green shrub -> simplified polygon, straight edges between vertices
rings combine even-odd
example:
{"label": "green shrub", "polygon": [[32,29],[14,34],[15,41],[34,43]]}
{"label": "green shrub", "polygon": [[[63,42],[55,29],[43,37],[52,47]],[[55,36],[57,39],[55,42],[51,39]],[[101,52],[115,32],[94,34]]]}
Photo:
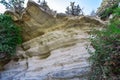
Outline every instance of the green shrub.
{"label": "green shrub", "polygon": [[[114,14],[116,14],[112,20],[111,20],[106,29],[104,29],[101,31],[93,31],[92,34],[93,35],[95,36],[91,38],[91,43],[95,50],[95,52],[91,52],[89,51],[91,55],[90,60],[90,61],[92,64],[92,71],[91,80],[116,80],[120,79],[120,77],[119,78],[117,77],[120,76],[120,26],[120,22],[119,17],[115,17],[118,16],[119,16],[120,12],[119,13],[120,9],[116,8],[115,10],[114,8]],[[115,79],[113,78],[117,78],[117,79]]]}
{"label": "green shrub", "polygon": [[5,56],[3,57],[8,56],[10,57],[15,54],[16,50],[16,46],[19,44],[21,44],[22,40],[20,33],[20,28],[16,26],[13,22],[12,18],[10,16],[1,14],[0,17],[0,53],[1,57],[0,55],[1,59],[3,54]]}
{"label": "green shrub", "polygon": [[118,2],[119,4],[120,0],[117,0],[117,3],[110,7],[105,9],[103,12],[98,15],[102,18],[100,19],[105,19],[109,17],[110,15],[114,13],[114,11],[118,6]]}

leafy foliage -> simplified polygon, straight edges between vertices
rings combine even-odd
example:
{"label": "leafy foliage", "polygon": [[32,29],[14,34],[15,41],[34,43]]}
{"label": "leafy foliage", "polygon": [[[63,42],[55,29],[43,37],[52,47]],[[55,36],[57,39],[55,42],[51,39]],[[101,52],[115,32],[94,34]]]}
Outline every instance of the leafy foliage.
{"label": "leafy foliage", "polygon": [[4,5],[7,9],[14,10],[16,11],[14,12],[18,12],[16,13],[21,14],[24,8],[23,6],[24,2],[24,0],[1,0],[0,3]]}
{"label": "leafy foliage", "polygon": [[66,9],[66,14],[75,16],[79,16],[81,13],[83,16],[83,12],[79,5],[75,6],[75,2],[71,2],[70,8],[69,5]]}
{"label": "leafy foliage", "polygon": [[6,15],[2,15],[1,13],[0,18],[0,55],[11,56],[15,54],[17,44],[21,44],[22,40],[20,33],[20,28],[17,27],[13,22],[10,16]]}
{"label": "leafy foliage", "polygon": [[92,17],[96,16],[96,12],[93,10],[90,14],[90,16],[94,16]]}
{"label": "leafy foliage", "polygon": [[[95,50],[95,52],[90,52],[91,55],[90,60],[92,64],[92,73],[91,80],[116,80],[120,79],[120,52],[120,21],[118,16],[120,16],[120,8],[116,8],[112,10],[114,15],[114,17],[110,22],[107,27],[107,28],[101,31],[93,31],[92,34],[95,37],[91,38],[92,47],[93,46]],[[115,79],[116,78],[118,79]]]}
{"label": "leafy foliage", "polygon": [[107,18],[112,14],[113,14],[115,9],[119,7],[120,0],[116,0],[116,3],[112,6],[109,7],[108,5],[108,9],[107,7],[102,13],[98,14],[99,17],[101,17],[101,19],[106,19]]}
{"label": "leafy foliage", "polygon": [[46,1],[44,0],[42,1],[38,0],[39,5],[46,11],[46,10],[50,10],[50,9]]}

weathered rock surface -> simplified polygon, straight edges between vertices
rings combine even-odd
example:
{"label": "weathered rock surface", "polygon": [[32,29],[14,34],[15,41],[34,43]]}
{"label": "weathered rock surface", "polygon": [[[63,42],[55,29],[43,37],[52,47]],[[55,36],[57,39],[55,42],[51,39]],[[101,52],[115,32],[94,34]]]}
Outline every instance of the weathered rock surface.
{"label": "weathered rock surface", "polygon": [[[80,20],[79,18],[76,20],[68,20],[67,17],[66,19],[64,15],[63,18],[61,14],[61,16],[62,19],[57,19],[60,17],[60,15],[58,15],[58,18],[56,18],[52,15],[49,14],[43,10],[41,8],[39,5],[32,1],[29,1],[26,8],[25,9],[21,16],[20,17],[17,13],[10,11],[6,11],[5,14],[7,14],[11,15],[16,24],[20,26],[21,28],[22,26],[22,32],[23,40],[24,42],[32,39],[45,34],[46,33],[52,30],[52,31],[58,28],[65,27],[73,26],[75,25],[73,24],[77,22],[78,24],[74,26],[76,26],[79,25],[80,23],[80,25],[84,26],[84,25],[82,25],[84,22],[88,21],[90,22],[87,22],[89,24],[93,24],[97,25],[101,24],[97,21],[96,20],[85,17],[82,18]],[[70,22],[74,21],[73,22],[73,23]],[[83,19],[83,21],[81,20],[82,19]],[[85,22],[85,24],[86,26],[86,23]]]}
{"label": "weathered rock surface", "polygon": [[[90,65],[88,59],[90,55],[89,56],[87,49],[87,45],[91,50],[95,51],[94,50],[90,45],[89,39],[89,32],[93,29],[101,29],[104,25],[104,23],[97,19],[83,16],[79,17],[69,17],[63,18],[65,17],[60,18],[60,19],[52,17],[52,16],[44,12],[33,2],[29,2],[25,12],[22,17],[21,20],[24,22],[22,23],[24,30],[23,36],[25,42],[23,43],[21,47],[18,47],[16,57],[16,59],[13,59],[7,64],[4,67],[5,70],[0,72],[0,80],[89,80],[88,76],[90,72]],[[44,32],[44,34],[38,34],[39,30]],[[17,24],[19,24],[20,19],[19,18]],[[11,15],[15,16],[14,14]],[[18,18],[14,19],[17,20],[17,19]]]}
{"label": "weathered rock surface", "polygon": [[5,14],[10,14],[17,25],[18,24],[21,28],[22,26],[23,32],[22,30],[23,40],[26,41],[27,41],[36,37],[44,34],[46,29],[49,27],[53,26],[55,23],[55,18],[51,15],[50,15],[42,10],[40,6],[34,2],[33,1],[29,1],[27,5],[27,6],[22,14],[22,15],[19,16],[17,13],[10,11],[6,11]]}
{"label": "weathered rock surface", "polygon": [[[1,80],[87,80],[88,75],[90,71],[90,65],[88,61],[87,62],[89,55],[86,49],[88,44],[89,47],[89,41],[87,41],[88,35],[88,34],[82,31],[78,30],[69,30],[67,34],[67,31],[57,31],[49,33],[41,37],[39,37],[23,44],[24,47],[29,46],[31,47],[25,51],[22,51],[22,49],[20,49],[16,52],[19,54],[23,53],[24,55],[25,53],[25,59],[19,59],[19,61],[12,60],[6,65],[5,66],[5,71],[1,72]],[[44,43],[42,45],[41,43],[42,39]],[[45,40],[47,41],[44,41]]]}

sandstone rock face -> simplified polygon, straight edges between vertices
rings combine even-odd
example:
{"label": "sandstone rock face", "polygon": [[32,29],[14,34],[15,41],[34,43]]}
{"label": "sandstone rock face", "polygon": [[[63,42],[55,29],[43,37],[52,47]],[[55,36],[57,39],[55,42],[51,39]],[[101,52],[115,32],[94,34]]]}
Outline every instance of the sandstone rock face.
{"label": "sandstone rock face", "polygon": [[5,14],[7,14],[11,15],[16,24],[20,26],[21,28],[22,26],[22,30],[23,40],[26,41],[27,41],[36,37],[44,34],[46,29],[47,28],[53,26],[55,23],[55,18],[51,15],[50,15],[42,10],[40,6],[34,2],[30,1],[29,1],[27,5],[27,6],[22,14],[22,15],[19,16],[17,13],[10,11],[6,11]]}
{"label": "sandstone rock face", "polygon": [[[1,72],[1,80],[87,80],[88,76],[90,72],[90,65],[88,61],[89,54],[88,53],[86,49],[90,44],[90,42],[86,39],[90,36],[88,34],[83,31],[75,29],[70,29],[72,30],[64,31],[65,30],[54,31],[45,35],[36,38],[27,42],[23,43],[24,48],[26,48],[28,45],[30,48],[26,50],[25,51],[19,48],[17,51],[17,52],[19,55],[23,53],[24,55],[25,53],[25,59],[19,59],[18,61],[12,60],[6,65],[5,66],[5,71]],[[42,40],[44,42],[41,44]],[[91,48],[92,50],[92,47]]]}
{"label": "sandstone rock face", "polygon": [[[43,10],[42,10],[40,6],[34,2],[30,1],[29,1],[26,8],[25,9],[21,15],[18,15],[17,13],[10,11],[6,11],[5,14],[7,14],[11,15],[16,24],[22,28],[22,34],[24,43],[26,41],[28,41],[39,36],[43,35],[51,30],[52,30],[63,27],[67,27],[69,23],[69,25],[74,25],[75,22],[79,21],[77,22],[79,22],[78,25],[80,24],[84,24],[82,22],[82,20],[77,19],[76,21],[70,20],[69,20],[63,15],[63,18],[61,14],[61,17],[62,19],[55,18],[54,16],[49,14]],[[87,23],[91,24],[93,23],[94,25],[94,21],[96,22],[95,25],[99,25],[99,22],[89,18],[83,17],[83,19],[82,17],[83,21],[88,21],[89,21],[89,22]],[[70,23],[70,21],[72,22],[73,21],[74,23]],[[59,14],[58,17],[60,17]],[[90,21],[89,20],[92,20]]]}
{"label": "sandstone rock face", "polygon": [[[69,17],[63,18],[65,17],[60,18],[60,19],[52,17],[52,16],[42,11],[39,6],[38,6],[33,2],[28,2],[28,6],[26,10],[21,19],[24,22],[22,23],[24,30],[23,36],[24,38],[24,42],[21,46],[17,48],[17,52],[16,57],[12,59],[9,63],[4,66],[4,71],[0,71],[0,80],[89,80],[88,76],[90,73],[90,64],[88,60],[89,56],[87,49],[85,48],[89,47],[93,52],[94,50],[91,45],[90,47],[90,42],[88,38],[90,37],[89,32],[93,29],[100,29],[104,26],[103,22],[97,19],[83,16],[77,17]],[[16,23],[19,24],[19,18],[15,17]],[[44,34],[38,34],[39,30],[44,32]],[[15,16],[15,15],[11,13],[12,15],[10,16]]]}
{"label": "sandstone rock face", "polygon": [[[88,59],[90,55],[88,53],[86,48],[89,47],[94,51],[94,50],[90,45],[90,43],[88,39],[89,38],[89,34],[87,33],[90,29],[90,27],[84,26],[84,28],[81,28],[80,26],[75,28],[62,29],[49,32],[39,37],[33,39],[22,44],[23,50],[22,48],[18,48],[17,53],[17,57],[18,55],[19,59],[18,61],[14,60],[12,60],[7,64],[4,67],[5,71],[0,72],[0,79],[3,80],[89,80],[88,77],[88,76],[90,72],[90,65]],[[20,57],[22,54],[23,58]]]}

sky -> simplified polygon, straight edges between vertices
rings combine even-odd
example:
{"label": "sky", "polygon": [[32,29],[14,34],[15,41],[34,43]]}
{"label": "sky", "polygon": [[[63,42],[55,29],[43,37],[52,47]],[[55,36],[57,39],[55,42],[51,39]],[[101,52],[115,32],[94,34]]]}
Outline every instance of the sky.
{"label": "sky", "polygon": [[[82,9],[83,7],[83,11],[85,15],[89,15],[93,10],[96,11],[98,7],[99,7],[102,1],[103,0],[46,0],[47,3],[50,8],[58,12],[59,13],[65,13],[66,9],[66,7],[70,5],[70,2],[75,2],[75,5],[79,4]],[[3,13],[6,9],[5,8],[1,3],[0,5],[0,13]],[[39,0],[32,0],[37,2]],[[27,4],[27,0],[25,0],[26,2]]]}

